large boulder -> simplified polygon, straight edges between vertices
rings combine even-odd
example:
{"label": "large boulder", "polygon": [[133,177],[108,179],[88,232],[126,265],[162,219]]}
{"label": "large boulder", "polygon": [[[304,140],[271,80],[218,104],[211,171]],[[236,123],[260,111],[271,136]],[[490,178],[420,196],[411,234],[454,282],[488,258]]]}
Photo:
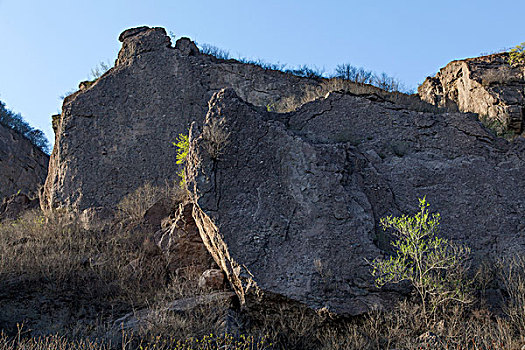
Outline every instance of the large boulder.
{"label": "large boulder", "polygon": [[525,65],[509,65],[507,52],[469,59],[453,61],[443,68],[433,77],[428,77],[418,89],[418,93],[423,100],[440,107],[456,108],[461,111],[477,113],[502,133],[509,131],[516,135],[524,132],[525,104]]}
{"label": "large boulder", "polygon": [[176,178],[177,167],[174,161],[175,148],[171,143],[176,140],[179,134],[187,134],[192,120],[202,120],[207,110],[207,104],[213,93],[225,87],[233,87],[241,97],[252,103],[265,106],[278,101],[284,96],[299,95],[306,86],[315,85],[316,81],[232,60],[220,60],[212,56],[201,54],[193,42],[186,38],[179,39],[173,48],[164,29],[141,27],[127,30],[119,36],[122,45],[115,66],[96,81],[82,84],[81,90],[65,98],[61,115],[54,118],[55,144],[51,157],[49,175],[46,182],[42,204],[43,208],[62,207],[83,211],[88,208],[113,208],[127,194],[146,183],[159,185]]}
{"label": "large boulder", "polygon": [[36,147],[28,140],[18,133],[0,124],[0,203],[4,199],[14,194],[23,193],[31,196],[35,195],[46,180],[49,156]]}
{"label": "large boulder", "polygon": [[442,215],[441,235],[472,247],[475,259],[525,253],[525,142],[519,138],[513,144],[496,137],[472,115],[459,113],[437,114],[407,111],[391,103],[377,101],[377,96],[357,96],[335,92],[323,99],[305,105],[296,112],[280,115],[246,103],[231,89],[220,92],[212,98],[204,127],[194,124],[190,136],[190,151],[186,173],[194,204],[193,215],[205,244],[225,274],[244,305],[253,306],[263,301],[294,300],[317,310],[324,309],[337,314],[358,315],[374,307],[388,306],[392,299],[391,291],[380,291],[375,288],[367,261],[382,255],[389,242],[378,224],[380,218],[389,214],[413,213],[418,207],[418,198],[426,196],[433,209]]}

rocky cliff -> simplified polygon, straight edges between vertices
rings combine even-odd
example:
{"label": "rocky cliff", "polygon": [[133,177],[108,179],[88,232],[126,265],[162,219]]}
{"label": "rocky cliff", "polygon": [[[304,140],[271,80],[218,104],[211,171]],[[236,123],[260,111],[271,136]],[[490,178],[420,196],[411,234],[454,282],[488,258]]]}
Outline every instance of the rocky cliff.
{"label": "rocky cliff", "polygon": [[[511,143],[494,136],[472,115],[459,113],[437,114],[407,111],[392,103],[377,101],[377,96],[355,96],[350,94],[332,93],[326,98],[305,105],[297,111],[284,115],[271,113],[245,102],[231,90],[224,90],[212,98],[204,127],[193,126],[187,177],[195,206],[193,215],[207,247],[226,274],[241,300],[248,305],[283,297],[303,303],[317,310],[324,309],[339,314],[356,315],[375,307],[387,306],[392,300],[391,292],[375,289],[366,259],[371,260],[381,255],[388,244],[387,239],[378,226],[379,219],[389,214],[413,213],[417,208],[417,199],[424,196],[442,216],[441,234],[471,247],[475,259],[509,256],[525,251],[525,143],[522,138]],[[215,141],[217,133],[228,136],[228,140],[219,144]]]}
{"label": "rocky cliff", "polygon": [[[420,197],[426,196],[433,209],[442,215],[442,235],[471,246],[475,259],[511,255],[525,250],[525,141],[519,137],[511,143],[499,138],[481,124],[474,114],[415,112],[372,93],[359,96],[337,91],[289,113],[270,113],[265,106],[288,96],[297,96],[317,81],[230,60],[226,61],[202,54],[188,38],[179,39],[173,48],[164,29],[142,27],[128,30],[121,34],[122,48],[114,67],[95,82],[82,84],[81,90],[65,99],[61,116],[54,121],[56,139],[41,204],[44,208],[65,207],[81,211],[96,207],[112,208],[127,194],[147,182],[161,184],[178,176],[171,141],[190,130],[190,153],[185,170],[192,201],[183,209],[186,216],[190,213],[204,243],[244,304],[251,307],[265,300],[290,300],[338,314],[357,315],[377,306],[389,306],[396,291],[375,289],[367,261],[384,254],[390,242],[379,226],[380,217],[414,212]],[[445,71],[431,84],[426,82],[419,91],[436,105],[457,104],[460,109],[485,99],[484,108],[516,130],[522,127],[508,111],[520,107],[518,68],[509,68],[516,77],[514,90],[484,89],[482,66],[459,60],[454,79],[445,84]],[[177,232],[172,229],[161,232],[161,245]],[[489,100],[495,91],[500,91],[497,102]]]}
{"label": "rocky cliff", "polygon": [[441,107],[456,108],[464,112],[476,112],[500,133],[510,132],[517,135],[524,133],[525,99],[525,65],[511,66],[507,61],[507,54],[503,53],[469,59],[453,61],[439,71],[435,77],[428,77],[418,89],[418,93],[423,100]]}
{"label": "rocky cliff", "polygon": [[38,190],[45,180],[47,175],[47,169],[49,160],[49,156],[36,147],[29,141],[21,135],[10,129],[0,125],[0,204],[3,199],[20,191],[29,195],[35,195]]}
{"label": "rocky cliff", "polygon": [[315,81],[231,60],[220,60],[208,55],[202,55],[193,42],[186,38],[179,39],[173,48],[164,29],[143,27],[127,30],[118,37],[122,44],[115,66],[93,84],[81,84],[81,90],[65,99],[61,116],[54,121],[56,135],[54,148],[51,156],[49,176],[46,180],[43,207],[65,207],[81,210],[92,207],[114,207],[124,196],[145,183],[161,184],[166,180],[176,178],[177,169],[174,160],[174,148],[171,144],[180,133],[187,134],[192,121],[201,120],[206,113],[208,102],[213,93],[224,87],[233,87],[242,98],[252,103],[264,106],[278,101],[284,96],[299,95],[306,85],[316,84]]}

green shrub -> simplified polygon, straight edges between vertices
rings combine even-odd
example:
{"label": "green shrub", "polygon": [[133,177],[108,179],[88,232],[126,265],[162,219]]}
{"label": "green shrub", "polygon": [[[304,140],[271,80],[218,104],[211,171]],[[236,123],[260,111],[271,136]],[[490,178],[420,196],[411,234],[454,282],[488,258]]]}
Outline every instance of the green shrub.
{"label": "green shrub", "polygon": [[525,64],[525,42],[522,43],[516,46],[509,51],[508,63],[513,66],[516,65]]}
{"label": "green shrub", "polygon": [[[184,166],[189,152],[189,136],[184,134],[179,134],[177,141],[172,143],[176,148],[176,164]],[[183,166],[182,169],[177,172],[177,174],[180,178],[180,186],[181,188],[185,187],[186,182],[185,171]]]}
{"label": "green shrub", "polygon": [[429,205],[423,197],[419,202],[419,211],[413,217],[405,215],[398,217],[389,216],[381,219],[381,224],[384,229],[393,229],[396,239],[391,244],[394,249],[394,255],[387,259],[377,259],[372,262],[372,274],[376,279],[377,286],[381,287],[389,283],[398,283],[402,281],[409,281],[416,290],[422,304],[423,314],[427,317],[429,310],[433,315],[437,308],[450,302],[469,303],[468,287],[470,283],[465,279],[464,274],[467,258],[470,252],[469,248],[455,244],[437,235],[440,217],[438,213],[430,214],[428,209]]}

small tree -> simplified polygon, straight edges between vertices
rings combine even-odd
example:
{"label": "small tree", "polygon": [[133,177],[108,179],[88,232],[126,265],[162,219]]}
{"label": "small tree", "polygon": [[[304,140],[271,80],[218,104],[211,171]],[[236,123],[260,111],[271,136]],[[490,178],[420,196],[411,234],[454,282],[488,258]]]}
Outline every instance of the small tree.
{"label": "small tree", "polygon": [[396,239],[391,243],[394,250],[394,255],[387,259],[377,259],[372,262],[372,274],[376,279],[376,286],[381,287],[388,283],[398,283],[402,281],[409,281],[416,291],[421,301],[424,315],[428,315],[428,306],[433,315],[437,308],[450,302],[469,303],[468,291],[470,283],[465,279],[464,274],[467,259],[470,252],[469,248],[455,244],[437,235],[440,217],[438,213],[430,214],[428,209],[429,205],[424,198],[419,200],[419,212],[412,217],[405,215],[398,217],[389,216],[381,219],[381,224],[384,229],[393,229]]}
{"label": "small tree", "polygon": [[186,134],[179,134],[176,142],[171,143],[176,147],[176,165],[182,165],[182,169],[181,169],[176,173],[180,178],[180,182],[179,184],[181,188],[184,188],[186,184],[186,179],[184,167],[186,163],[187,157],[189,153],[189,136]]}

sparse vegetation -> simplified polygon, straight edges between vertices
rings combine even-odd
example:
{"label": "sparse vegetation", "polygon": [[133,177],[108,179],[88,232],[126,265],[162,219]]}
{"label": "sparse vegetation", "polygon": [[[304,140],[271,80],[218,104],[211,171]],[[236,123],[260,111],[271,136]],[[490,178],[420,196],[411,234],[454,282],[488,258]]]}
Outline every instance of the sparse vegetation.
{"label": "sparse vegetation", "polygon": [[509,51],[508,62],[511,66],[525,64],[525,42],[522,43],[516,46]]}
{"label": "sparse vegetation", "polygon": [[24,137],[28,140],[35,146],[40,149],[45,153],[49,154],[50,150],[50,146],[49,142],[42,131],[38,129],[33,128],[24,120],[20,114],[12,111],[7,108],[4,102],[0,101],[0,124],[18,133]]}
{"label": "sparse vegetation", "polygon": [[97,80],[105,73],[111,68],[111,64],[108,62],[100,61],[98,65],[91,69],[90,75],[90,79],[91,81],[95,81]]}
{"label": "sparse vegetation", "polygon": [[307,65],[302,65],[295,69],[289,69],[284,72],[290,73],[295,75],[312,79],[322,79],[323,77],[323,70],[320,69],[316,67],[311,67]]}
{"label": "sparse vegetation", "polygon": [[502,137],[508,140],[512,140],[516,135],[513,131],[508,129],[505,123],[496,118],[491,118],[485,115],[478,115],[480,122],[486,127],[494,132],[498,137]]}
{"label": "sparse vegetation", "polygon": [[143,217],[147,209],[160,200],[165,200],[169,203],[176,203],[180,202],[184,199],[185,191],[175,184],[167,181],[163,186],[155,186],[148,182],[123,198],[117,206],[117,217],[121,222],[138,223]]}
{"label": "sparse vegetation", "polygon": [[369,84],[356,83],[352,81],[337,78],[323,79],[320,84],[316,86],[310,86],[305,89],[302,96],[293,96],[285,97],[269,105],[271,111],[282,112],[292,112],[306,103],[313,101],[319,98],[324,97],[331,92],[341,92],[364,96],[369,96],[374,95],[382,99],[387,103],[394,105],[398,105],[410,110],[425,112],[442,112],[443,110],[435,106],[423,101],[416,95],[409,95],[399,92],[389,92]]}
{"label": "sparse vegetation", "polygon": [[213,118],[203,127],[203,136],[205,149],[212,159],[218,160],[223,153],[224,149],[229,143],[229,139],[230,133],[226,131],[226,130],[223,124],[225,119],[217,119]]}
{"label": "sparse vegetation", "polygon": [[231,58],[229,52],[218,47],[213,45],[207,44],[205,43],[200,46],[200,52],[204,54],[213,56],[219,59],[226,60],[230,59]]}

